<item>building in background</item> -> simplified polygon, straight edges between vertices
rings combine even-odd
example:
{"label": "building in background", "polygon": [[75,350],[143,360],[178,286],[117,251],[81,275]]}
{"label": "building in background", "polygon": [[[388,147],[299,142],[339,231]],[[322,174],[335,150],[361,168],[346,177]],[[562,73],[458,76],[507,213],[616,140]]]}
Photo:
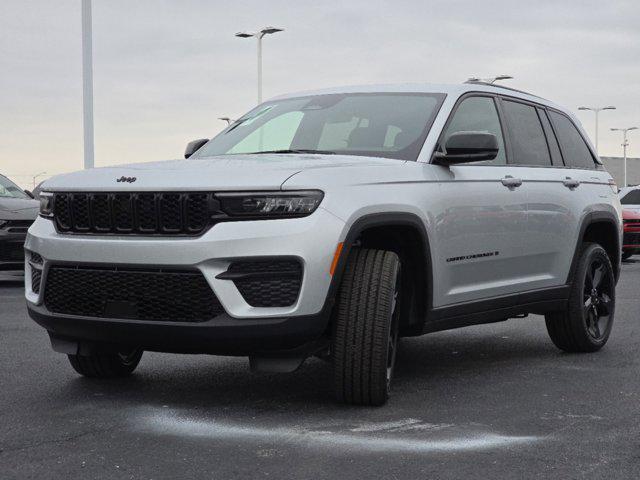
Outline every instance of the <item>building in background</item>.
{"label": "building in background", "polygon": [[[623,185],[623,157],[606,157],[602,156],[600,157],[604,164],[606,169],[614,178],[618,186],[622,189]],[[627,181],[628,185],[640,185],[640,158],[627,158]]]}

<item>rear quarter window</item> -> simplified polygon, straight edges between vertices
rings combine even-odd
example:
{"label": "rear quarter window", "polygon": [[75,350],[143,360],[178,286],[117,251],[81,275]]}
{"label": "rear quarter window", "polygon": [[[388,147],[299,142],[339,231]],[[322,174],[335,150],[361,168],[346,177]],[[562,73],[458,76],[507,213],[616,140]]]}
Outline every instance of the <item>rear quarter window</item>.
{"label": "rear quarter window", "polygon": [[571,120],[566,116],[553,111],[549,111],[549,115],[553,124],[566,166],[576,168],[595,169],[595,161],[592,154],[585,141]]}

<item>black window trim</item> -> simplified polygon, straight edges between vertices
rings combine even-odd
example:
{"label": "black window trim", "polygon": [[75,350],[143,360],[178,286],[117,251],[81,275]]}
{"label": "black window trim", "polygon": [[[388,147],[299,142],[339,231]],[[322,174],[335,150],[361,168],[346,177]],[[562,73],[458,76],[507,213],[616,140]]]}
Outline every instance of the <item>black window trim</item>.
{"label": "black window trim", "polygon": [[[575,169],[590,171],[602,169],[603,164],[594,153],[589,142],[585,138],[581,131],[567,114],[556,108],[551,107],[544,104],[506,94],[477,91],[466,92],[458,98],[447,119],[441,131],[431,156],[429,163],[432,165],[434,154],[438,151],[443,140],[444,133],[447,129],[460,104],[466,99],[472,97],[488,97],[493,98],[498,114],[500,124],[505,148],[505,154],[506,164],[489,164],[485,163],[479,164],[461,164],[456,166],[482,167],[501,167],[508,166],[513,167],[536,168]],[[518,102],[525,104],[544,110],[556,140],[561,157],[564,165],[554,165],[550,149],[549,141],[543,124],[538,118],[544,131],[551,161],[551,165],[526,165],[513,163],[511,160],[511,150],[510,135],[506,133],[506,122],[502,104],[502,100]],[[568,165],[557,135],[557,129],[553,122],[549,112],[554,112],[562,115],[567,118],[578,132],[583,141],[585,142],[594,162],[594,169]]]}
{"label": "black window trim", "polygon": [[566,118],[578,133],[588,150],[594,163],[594,168],[586,168],[577,166],[567,165],[564,152],[562,150],[562,146],[558,140],[558,144],[565,164],[565,168],[585,170],[591,171],[592,170],[598,170],[598,166],[602,168],[603,164],[593,150],[590,144],[584,136],[581,130],[567,114],[555,108],[547,107],[547,114],[557,139],[558,138],[557,131],[557,127],[554,122],[552,116],[548,114],[548,112],[553,112]]}
{"label": "black window trim", "polygon": [[[541,122],[547,138],[548,145],[551,155],[552,165],[557,168],[566,168],[567,164],[559,142],[558,137],[553,124],[546,108],[538,107],[538,115],[544,115],[547,120],[550,130],[547,134],[547,128],[545,128],[545,123]],[[553,165],[553,156],[551,153],[551,147],[550,140],[548,136],[548,133],[553,136],[556,143],[562,164],[562,166],[558,165],[559,166]]]}

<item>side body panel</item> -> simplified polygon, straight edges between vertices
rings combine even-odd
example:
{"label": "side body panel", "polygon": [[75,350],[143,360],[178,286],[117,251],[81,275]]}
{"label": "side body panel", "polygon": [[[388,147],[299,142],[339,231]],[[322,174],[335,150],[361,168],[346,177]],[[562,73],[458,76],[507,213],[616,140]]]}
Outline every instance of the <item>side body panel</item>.
{"label": "side body panel", "polygon": [[527,214],[526,198],[521,188],[508,188],[502,184],[502,179],[513,176],[516,169],[508,165],[498,166],[466,165],[448,167],[434,166],[439,176],[438,195],[423,198],[424,208],[432,212],[435,222],[431,231],[434,254],[433,263],[435,283],[433,306],[437,307],[510,294],[528,289],[533,280],[525,272],[527,258],[522,246],[526,240]]}
{"label": "side body panel", "polygon": [[[583,223],[588,219],[591,213],[604,211],[615,213],[615,195],[608,182],[611,177],[606,171],[563,168],[530,168],[522,167],[523,175],[526,179],[523,185],[527,195],[529,216],[527,231],[527,247],[531,260],[531,268],[537,270],[541,277],[534,287],[540,288],[562,284],[566,282]],[[564,185],[568,178],[579,182],[579,186],[570,188]]]}

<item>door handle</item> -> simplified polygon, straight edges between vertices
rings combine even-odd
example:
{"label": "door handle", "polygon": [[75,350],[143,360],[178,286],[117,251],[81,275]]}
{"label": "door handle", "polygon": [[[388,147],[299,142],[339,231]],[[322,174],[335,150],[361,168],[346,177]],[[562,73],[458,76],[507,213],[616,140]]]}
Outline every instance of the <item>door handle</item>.
{"label": "door handle", "polygon": [[515,178],[509,175],[506,175],[501,181],[502,184],[507,187],[511,189],[513,189],[521,186],[523,182],[521,178]]}
{"label": "door handle", "polygon": [[578,180],[573,179],[569,177],[567,177],[562,181],[563,185],[572,190],[576,188],[580,185],[580,181]]}

